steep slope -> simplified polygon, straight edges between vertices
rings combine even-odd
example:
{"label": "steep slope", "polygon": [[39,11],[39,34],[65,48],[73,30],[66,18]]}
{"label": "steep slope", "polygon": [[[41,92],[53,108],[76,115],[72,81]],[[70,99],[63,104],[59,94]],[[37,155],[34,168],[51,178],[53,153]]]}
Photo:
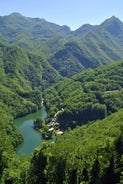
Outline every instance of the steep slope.
{"label": "steep slope", "polygon": [[102,29],[106,30],[111,34],[118,37],[118,36],[122,34],[123,30],[123,24],[119,19],[114,16],[112,16],[112,17],[104,21],[100,26]]}
{"label": "steep slope", "polygon": [[[16,159],[14,151],[17,146],[23,141],[23,138],[19,131],[14,127],[13,120],[15,118],[20,117],[33,112],[37,111],[42,105],[42,90],[50,85],[54,84],[54,83],[60,81],[61,77],[49,64],[43,56],[39,56],[26,53],[23,49],[17,46],[8,46],[0,42],[0,183],[5,183],[1,181],[2,173],[4,176],[4,168],[8,168],[12,163],[11,159]],[[8,177],[7,179],[9,181],[6,183],[11,183]],[[19,158],[14,164],[19,161]],[[16,183],[20,183],[19,181]]]}
{"label": "steep slope", "polygon": [[98,59],[88,57],[86,53],[85,55],[83,48],[80,47],[77,43],[78,42],[73,41],[69,41],[62,47],[64,48],[60,50],[54,54],[54,56],[49,59],[49,63],[63,76],[65,77],[69,77],[75,74],[80,72],[85,69],[91,67],[89,68],[94,68],[100,65],[100,62],[99,64]]}
{"label": "steep slope", "polygon": [[96,27],[97,27],[99,26],[94,26],[89,24],[85,24],[83,25],[79,28],[76,30],[72,32],[74,38],[76,38],[78,40],[86,35],[90,32],[96,29]]}
{"label": "steep slope", "polygon": [[[40,52],[43,52],[45,56],[49,61],[53,67],[58,68],[58,71],[64,76],[70,76],[76,73],[85,68],[92,67],[98,67],[99,65],[106,64],[118,59],[123,58],[123,51],[122,53],[123,45],[123,24],[118,18],[114,17],[109,18],[99,25],[94,26],[86,24],[81,27],[75,31],[71,31],[68,26],[61,26],[45,21],[47,20],[36,18],[28,18],[21,15],[17,13],[14,13],[7,16],[0,17],[0,39],[5,42],[10,44],[14,44],[18,45],[22,47],[26,50],[32,53],[36,53],[40,55]],[[76,42],[76,47],[73,46],[73,42]]]}
{"label": "steep slope", "polygon": [[45,104],[47,108],[48,112],[48,121],[51,121],[55,114],[60,111],[56,117],[56,121],[62,129],[66,129],[69,127],[73,128],[77,125],[81,125],[88,122],[88,121],[92,121],[98,119],[103,119],[105,116],[115,112],[119,109],[123,107],[123,81],[122,83],[123,77],[123,60],[113,63],[109,65],[100,67],[94,70],[90,69],[84,71],[76,75],[69,79],[66,79],[61,82],[53,87],[46,89],[44,96],[45,100]]}
{"label": "steep slope", "polygon": [[34,56],[29,54],[27,55],[25,51],[18,47],[14,46],[9,47],[1,43],[0,46],[0,93],[0,101],[4,104],[6,105],[9,110],[9,114],[13,115],[14,118],[28,113],[32,111],[36,111],[41,105],[41,90],[54,83],[59,81],[61,78],[58,73],[54,70],[44,58],[40,56]]}
{"label": "steep slope", "polygon": [[[113,60],[117,60],[123,57],[122,49],[123,45],[122,43],[123,41],[123,24],[119,19],[115,17],[111,17],[98,26],[96,26],[88,32],[87,33],[84,37],[81,38],[80,33],[78,36],[79,42],[81,46],[85,45],[85,47],[89,49],[90,55],[93,58],[98,59],[99,62],[103,64],[107,64],[107,63],[112,61]],[[86,50],[85,51],[86,53]]]}
{"label": "steep slope", "polygon": [[32,184],[43,183],[52,183],[56,184],[60,183],[61,184],[66,183],[71,184],[78,184],[82,183],[87,184],[111,184],[122,183],[120,177],[123,170],[122,166],[123,162],[123,134],[122,136],[123,128],[123,110],[120,110],[119,112],[109,116],[103,120],[99,120],[88,125],[81,126],[71,131],[70,130],[62,136],[58,138],[55,144],[44,144],[44,147],[40,149],[40,148],[35,150],[33,157],[31,161],[30,175],[28,183]]}
{"label": "steep slope", "polygon": [[74,74],[79,72],[85,68],[80,62],[80,61],[82,57],[82,52],[81,48],[77,45],[77,43],[72,42],[68,43],[68,41],[64,46],[62,50],[60,50],[56,53],[55,54],[53,57],[49,59],[49,62],[61,75],[65,77],[69,77],[73,75]]}
{"label": "steep slope", "polygon": [[[69,33],[70,31],[70,29],[66,26],[59,26],[55,24],[51,23],[48,22],[43,19],[35,18],[29,18],[25,17],[18,13],[14,13],[7,16],[0,17],[0,39],[5,42],[10,44],[14,44],[18,45],[22,47],[28,51],[42,51],[47,55],[51,54],[53,52],[56,50],[58,50],[65,41],[63,37],[64,37],[64,35]],[[51,43],[55,46],[54,47],[50,47]]]}
{"label": "steep slope", "polygon": [[[7,181],[5,182],[1,180],[2,175],[5,176],[6,170],[13,163],[12,173],[14,173],[13,170],[16,166],[14,165],[20,165],[19,160],[15,157],[15,153],[14,151],[19,144],[23,142],[23,138],[21,134],[15,127],[13,123],[13,120],[18,117],[21,117],[29,113],[37,111],[42,105],[42,90],[50,85],[54,84],[54,83],[60,81],[61,77],[49,64],[43,56],[39,56],[31,54],[27,54],[23,49],[17,46],[10,46],[0,43],[0,183],[13,183],[16,181],[11,181],[7,173]],[[21,183],[18,180],[17,183]]]}
{"label": "steep slope", "polygon": [[[73,32],[72,33],[72,37],[70,38],[76,42],[76,47],[74,46],[73,48],[73,43],[75,46],[75,43],[69,41],[64,45],[63,49],[55,53],[53,57],[51,57],[49,61],[64,77],[64,75],[69,76],[82,70],[89,67],[91,68],[95,68],[103,64],[107,64],[113,61],[118,59],[123,58],[123,51],[122,53],[123,45],[123,24],[119,19],[115,17],[110,17],[112,18],[108,19],[98,26],[84,25],[77,30]],[[69,44],[69,49],[68,47]]]}

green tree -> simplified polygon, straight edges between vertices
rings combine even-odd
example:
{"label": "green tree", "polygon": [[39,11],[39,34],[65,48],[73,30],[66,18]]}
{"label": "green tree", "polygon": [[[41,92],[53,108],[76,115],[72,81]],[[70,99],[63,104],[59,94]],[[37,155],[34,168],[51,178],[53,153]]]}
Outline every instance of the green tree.
{"label": "green tree", "polygon": [[41,118],[37,118],[34,122],[34,127],[35,129],[39,129],[43,128],[43,127],[45,123],[43,119]]}

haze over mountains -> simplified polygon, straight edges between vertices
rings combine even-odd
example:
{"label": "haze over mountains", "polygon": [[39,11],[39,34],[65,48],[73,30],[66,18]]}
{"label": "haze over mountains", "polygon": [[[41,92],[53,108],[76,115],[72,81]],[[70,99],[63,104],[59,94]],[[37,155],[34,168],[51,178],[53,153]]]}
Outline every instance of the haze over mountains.
{"label": "haze over mountains", "polygon": [[123,23],[117,18],[113,16],[105,21],[99,25],[92,26],[87,24],[83,25],[78,29],[72,32],[69,27],[65,26],[60,26],[53,23],[47,22],[46,20],[37,18],[29,18],[25,17],[18,13],[13,13],[7,16],[0,17],[0,40],[10,45],[15,44],[22,47],[28,52],[40,54],[43,53],[49,62],[62,76],[69,77],[76,73],[80,72],[80,71],[89,67],[94,68],[100,66],[98,65],[106,64],[118,59],[123,58]]}

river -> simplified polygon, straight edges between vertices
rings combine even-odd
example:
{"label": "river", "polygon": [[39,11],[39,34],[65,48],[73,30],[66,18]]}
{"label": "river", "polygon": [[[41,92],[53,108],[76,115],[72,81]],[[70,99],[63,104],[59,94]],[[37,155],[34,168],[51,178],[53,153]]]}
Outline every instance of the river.
{"label": "river", "polygon": [[19,146],[16,151],[17,155],[21,155],[24,154],[29,155],[34,152],[35,147],[40,146],[41,146],[42,141],[41,134],[37,131],[33,129],[33,121],[38,117],[42,117],[42,119],[45,119],[47,114],[46,115],[46,110],[44,106],[42,109],[35,113],[30,114],[25,116],[21,118],[16,119],[15,121],[15,125],[20,131],[23,135],[24,140],[22,144],[20,145]]}

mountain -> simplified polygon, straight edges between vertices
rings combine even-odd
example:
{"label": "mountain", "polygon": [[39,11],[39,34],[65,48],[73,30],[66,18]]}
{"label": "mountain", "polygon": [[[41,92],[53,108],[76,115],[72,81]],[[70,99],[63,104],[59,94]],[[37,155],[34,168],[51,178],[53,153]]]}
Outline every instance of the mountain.
{"label": "mountain", "polygon": [[[98,26],[94,26],[92,27],[88,26],[89,28],[87,32],[86,30],[86,35],[84,32],[84,38],[79,32],[78,37],[78,39],[76,35],[79,44],[83,50],[83,53],[90,58],[90,60],[93,64],[93,61],[97,61],[95,67],[99,66],[100,65],[109,63],[115,60],[117,60],[123,57],[122,49],[123,47],[123,24],[119,19],[115,17],[110,17],[112,18],[108,19]],[[82,33],[83,35],[83,29],[81,28]]]}
{"label": "mountain", "polygon": [[[98,26],[94,26],[90,25],[87,24],[82,26],[71,34],[74,36],[72,37],[72,41],[67,42],[62,48],[62,49],[56,52],[49,60],[50,64],[56,69],[59,71],[62,76],[66,76],[69,77],[76,73],[81,72],[79,71],[90,67],[91,68],[95,68],[103,64],[107,64],[115,60],[117,60],[123,57],[122,48],[123,50],[123,24],[119,19],[115,17],[110,17],[112,18],[108,19]],[[76,42],[76,46],[75,48],[75,44]],[[69,44],[69,49],[68,47]]]}
{"label": "mountain", "polygon": [[[47,54],[49,54],[52,52],[53,52],[63,45],[64,41],[64,40],[63,36],[69,32],[71,32],[70,31],[69,27],[65,26],[59,26],[55,24],[51,23],[48,22],[43,19],[35,18],[31,18],[25,17],[18,13],[13,13],[7,16],[0,17],[0,37],[1,41],[5,41],[6,43],[19,45],[28,51],[43,51]],[[54,44],[54,48],[51,48],[50,45],[51,43]]]}
{"label": "mountain", "polygon": [[54,55],[54,56],[49,59],[49,63],[64,77],[69,77],[75,74],[80,72],[85,69],[91,67],[89,68],[94,68],[100,65],[100,64],[97,59],[88,57],[84,52],[83,48],[81,48],[77,42],[73,41],[70,41],[66,43],[61,50],[57,51]]}
{"label": "mountain", "polygon": [[[81,72],[79,71],[91,67],[98,67],[99,65],[111,63],[112,61],[117,60],[123,57],[123,51],[122,53],[123,45],[123,23],[117,18],[113,16],[105,21],[99,25],[95,25],[95,26],[87,24],[83,25],[78,29],[72,32],[68,26],[60,26],[56,24],[47,21],[43,19],[25,17],[17,13],[13,13],[7,16],[0,17],[0,40],[8,44],[14,44],[18,45],[22,47],[27,51],[35,54],[36,52],[39,56],[42,51],[48,60],[51,65],[56,69],[57,69],[60,74],[64,76],[71,76],[76,73]],[[76,43],[76,47],[74,47],[74,50],[69,48],[73,48],[73,42]]]}
{"label": "mountain", "polygon": [[102,28],[102,29],[106,30],[111,34],[115,36],[120,36],[118,35],[122,34],[123,30],[123,24],[119,19],[114,16],[110,17],[112,18],[106,20],[100,25]]}
{"label": "mountain", "polygon": [[36,111],[39,107],[40,109],[41,101],[41,91],[48,86],[49,86],[57,82],[61,79],[61,77],[49,64],[43,57],[34,55],[27,54],[23,49],[18,47],[19,46],[8,46],[4,44],[1,43],[0,46],[0,99],[0,103],[1,101],[2,105],[5,105],[8,110],[7,111],[15,118],[31,112]]}
{"label": "mountain", "polygon": [[79,47],[77,43],[73,42],[67,42],[63,47],[63,48],[54,54],[54,56],[49,59],[49,63],[63,76],[70,77],[70,76],[75,74],[75,73],[79,72],[84,69],[84,66],[80,63],[80,59],[84,56],[82,56],[82,51],[80,47]]}
{"label": "mountain", "polygon": [[95,30],[96,27],[98,27],[98,26],[94,26],[89,24],[85,24],[83,25],[79,28],[76,30],[72,32],[74,33],[72,33],[75,38],[78,39],[80,38],[78,37],[83,37],[89,33],[90,32],[94,30]]}

